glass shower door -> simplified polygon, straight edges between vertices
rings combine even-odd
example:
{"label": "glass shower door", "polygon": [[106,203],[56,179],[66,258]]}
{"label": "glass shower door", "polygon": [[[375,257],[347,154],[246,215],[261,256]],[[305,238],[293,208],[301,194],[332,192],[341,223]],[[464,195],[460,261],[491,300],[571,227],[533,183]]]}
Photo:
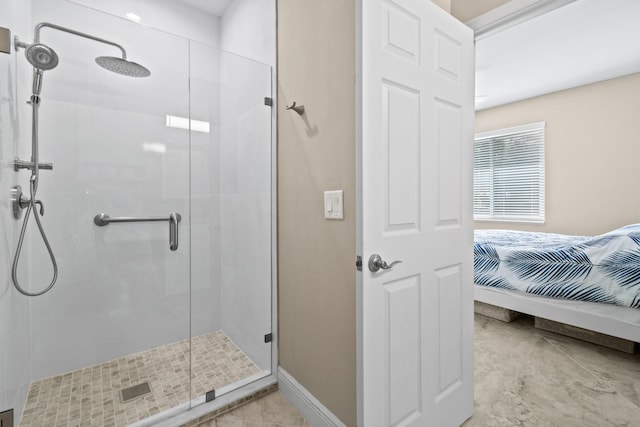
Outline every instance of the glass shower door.
{"label": "glass shower door", "polygon": [[196,403],[219,396],[270,374],[272,349],[271,338],[272,306],[272,147],[271,108],[264,99],[271,97],[271,67],[192,40],[190,46],[191,92],[192,194],[192,395]]}

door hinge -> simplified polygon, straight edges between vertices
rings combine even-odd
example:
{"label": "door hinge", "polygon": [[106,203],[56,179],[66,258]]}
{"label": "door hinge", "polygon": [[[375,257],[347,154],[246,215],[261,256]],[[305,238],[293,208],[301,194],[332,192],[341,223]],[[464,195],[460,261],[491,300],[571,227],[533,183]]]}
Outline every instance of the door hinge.
{"label": "door hinge", "polygon": [[206,393],[205,398],[206,402],[209,402],[215,400],[216,396],[215,393],[215,389],[212,390]]}
{"label": "door hinge", "polygon": [[264,100],[264,104],[267,106],[272,107],[273,105],[273,99],[270,97],[265,97]]}
{"label": "door hinge", "polygon": [[358,255],[356,257],[356,267],[357,271],[362,271],[362,256]]}
{"label": "door hinge", "polygon": [[264,341],[265,343],[269,343],[272,342],[273,338],[273,334],[271,333],[269,333],[264,336]]}

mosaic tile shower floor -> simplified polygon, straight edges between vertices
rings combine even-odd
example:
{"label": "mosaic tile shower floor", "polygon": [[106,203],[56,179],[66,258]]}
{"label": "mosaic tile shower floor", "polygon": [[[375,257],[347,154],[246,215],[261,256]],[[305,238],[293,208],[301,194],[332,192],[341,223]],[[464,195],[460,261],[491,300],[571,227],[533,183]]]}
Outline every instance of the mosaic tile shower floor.
{"label": "mosaic tile shower floor", "polygon": [[[222,331],[194,337],[191,343],[193,364],[191,390],[189,384],[190,340],[185,340],[45,379],[35,381],[31,384],[20,423],[20,427],[89,426],[124,426],[171,408],[209,391],[239,381],[261,371]],[[151,393],[123,404],[120,394],[121,389],[136,385],[145,381],[149,381]]]}

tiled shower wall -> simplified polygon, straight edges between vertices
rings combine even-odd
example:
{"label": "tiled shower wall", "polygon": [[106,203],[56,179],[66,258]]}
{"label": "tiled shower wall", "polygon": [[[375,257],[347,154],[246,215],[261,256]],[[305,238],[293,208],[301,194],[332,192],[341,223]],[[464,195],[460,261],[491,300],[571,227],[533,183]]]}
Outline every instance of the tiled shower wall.
{"label": "tiled shower wall", "polygon": [[[41,160],[54,163],[54,171],[41,173],[40,195],[46,206],[44,225],[59,262],[59,279],[50,293],[32,299],[32,329],[33,379],[47,377],[190,337],[190,283],[207,282],[207,295],[200,295],[199,302],[209,301],[208,313],[215,313],[216,281],[208,277],[189,276],[189,227],[199,219],[189,216],[189,131],[165,127],[165,114],[189,117],[189,43],[187,39],[125,20],[67,0],[32,0],[32,23],[50,22],[120,43],[127,49],[128,58],[145,65],[152,71],[151,77],[143,79],[129,78],[102,70],[93,62],[96,56],[118,54],[117,50],[105,45],[46,28],[41,31],[41,40],[56,50],[61,59],[58,67],[45,73],[40,114]],[[175,211],[182,215],[179,249],[174,252],[168,249],[168,223],[129,223],[96,227],[92,218],[99,213],[115,216],[166,216]],[[33,235],[28,248],[33,263],[45,267],[48,262],[37,235]],[[33,283],[45,281],[48,272],[43,268],[33,271]],[[219,327],[211,316],[205,320],[209,331]],[[29,65],[22,59],[20,73],[29,74]],[[195,266],[206,261],[194,256]],[[28,96],[28,85],[22,92],[23,99]],[[20,37],[31,39],[31,31]],[[209,212],[198,211],[203,217]]]}

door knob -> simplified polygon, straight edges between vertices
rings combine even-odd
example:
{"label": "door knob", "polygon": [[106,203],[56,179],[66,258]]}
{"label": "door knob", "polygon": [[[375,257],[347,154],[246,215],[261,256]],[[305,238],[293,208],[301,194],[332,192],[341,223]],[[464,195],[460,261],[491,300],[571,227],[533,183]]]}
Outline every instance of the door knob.
{"label": "door knob", "polygon": [[376,272],[382,269],[386,270],[391,268],[395,265],[403,262],[399,260],[393,262],[389,264],[381,258],[381,256],[377,254],[372,254],[368,262],[368,267],[371,272]]}

